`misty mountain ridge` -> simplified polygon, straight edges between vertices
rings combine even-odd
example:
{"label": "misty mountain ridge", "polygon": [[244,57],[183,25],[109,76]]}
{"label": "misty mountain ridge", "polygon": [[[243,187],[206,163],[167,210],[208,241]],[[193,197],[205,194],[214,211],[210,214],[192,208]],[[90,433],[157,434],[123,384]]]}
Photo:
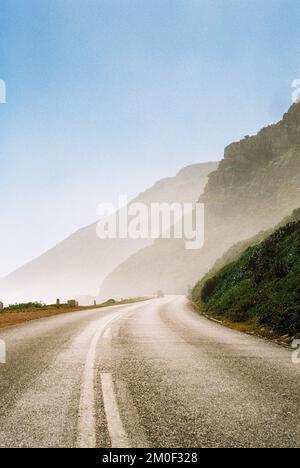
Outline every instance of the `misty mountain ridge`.
{"label": "misty mountain ridge", "polygon": [[160,240],[136,253],[116,268],[105,280],[100,291],[100,297],[117,296],[128,296],[138,294],[147,295],[161,288],[167,293],[186,293],[189,286],[195,284],[231,246],[242,240],[246,240],[263,230],[270,229],[300,206],[300,102],[293,105],[280,121],[261,130],[257,135],[245,138],[228,146],[225,150],[224,157],[217,170],[210,174],[208,182],[200,201],[205,204],[205,245],[200,251],[186,251],[181,240]]}
{"label": "misty mountain ridge", "polygon": [[[54,302],[58,298],[65,300],[76,296],[97,295],[102,281],[109,273],[132,254],[144,247],[153,243],[151,239],[140,239],[136,240],[128,239],[99,239],[96,233],[97,222],[79,230],[42,255],[13,272],[0,281],[0,298],[6,302],[27,301],[40,300],[48,303]],[[217,168],[218,162],[210,162],[190,165],[180,170],[176,176],[162,179],[146,190],[129,203],[144,203],[148,205],[153,202],[161,203],[165,202],[169,203],[178,202],[182,203],[195,202],[203,191],[209,174]]]}

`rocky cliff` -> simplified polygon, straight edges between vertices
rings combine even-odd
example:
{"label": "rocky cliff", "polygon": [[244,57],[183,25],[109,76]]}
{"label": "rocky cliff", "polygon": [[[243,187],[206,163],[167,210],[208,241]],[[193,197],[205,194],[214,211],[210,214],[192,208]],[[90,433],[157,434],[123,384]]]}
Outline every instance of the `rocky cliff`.
{"label": "rocky cliff", "polygon": [[[300,104],[294,104],[279,123],[263,129],[256,136],[248,137],[237,143],[233,143],[225,149],[224,157],[217,171],[212,174],[201,199],[207,208],[207,232],[211,233],[220,228],[220,222],[223,230],[238,240],[256,233],[261,229],[265,229],[272,226],[297,207],[300,195]],[[230,239],[224,239],[225,243]]]}
{"label": "rocky cliff", "polygon": [[166,241],[160,240],[131,257],[106,278],[101,289],[101,297],[151,293],[158,289],[163,289],[167,293],[183,293],[211,268],[215,261],[232,245],[255,235],[260,231],[271,228],[300,205],[300,102],[292,106],[280,122],[263,129],[255,136],[248,137],[227,147],[218,170],[210,174],[208,183],[200,199],[205,205],[205,223],[206,239],[204,247],[198,251],[186,251],[182,242],[175,240]]}

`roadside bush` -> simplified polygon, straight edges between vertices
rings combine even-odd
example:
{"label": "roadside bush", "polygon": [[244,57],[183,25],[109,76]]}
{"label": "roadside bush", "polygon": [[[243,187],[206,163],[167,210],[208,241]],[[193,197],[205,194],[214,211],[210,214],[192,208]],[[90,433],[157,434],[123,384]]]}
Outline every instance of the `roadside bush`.
{"label": "roadside bush", "polygon": [[212,294],[213,294],[218,282],[216,277],[214,277],[209,279],[208,279],[204,285],[201,292],[201,300],[204,302],[206,302]]}
{"label": "roadside bush", "polygon": [[12,310],[28,309],[32,309],[37,308],[35,309],[43,308],[45,305],[39,302],[31,302],[27,303],[21,303],[17,304],[9,305],[8,309],[14,311]]}
{"label": "roadside bush", "polygon": [[193,300],[200,305],[207,313],[219,318],[223,318],[235,322],[251,322],[269,327],[279,335],[287,334],[294,335],[300,332],[300,257],[299,253],[300,221],[285,225],[276,231],[264,241],[257,245],[248,248],[237,260],[230,263],[209,277],[199,282],[192,291]]}

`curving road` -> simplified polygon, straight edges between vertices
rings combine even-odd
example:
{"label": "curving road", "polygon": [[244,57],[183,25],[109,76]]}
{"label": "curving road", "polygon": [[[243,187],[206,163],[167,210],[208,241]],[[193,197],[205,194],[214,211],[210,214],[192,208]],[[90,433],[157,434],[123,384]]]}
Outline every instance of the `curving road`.
{"label": "curving road", "polygon": [[300,447],[300,366],[291,362],[291,351],[260,339],[227,329],[200,316],[194,311],[185,298],[172,296],[136,304],[62,315],[32,322],[0,331],[0,339],[5,341],[7,349],[7,363],[0,365],[0,447],[238,447]]}

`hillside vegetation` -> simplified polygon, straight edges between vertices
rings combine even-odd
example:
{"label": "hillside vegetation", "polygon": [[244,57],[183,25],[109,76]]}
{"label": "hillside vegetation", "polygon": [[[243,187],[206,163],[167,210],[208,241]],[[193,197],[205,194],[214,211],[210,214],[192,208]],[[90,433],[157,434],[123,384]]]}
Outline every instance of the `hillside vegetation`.
{"label": "hillside vegetation", "polygon": [[192,292],[192,299],[197,304],[209,315],[226,321],[252,324],[253,326],[266,327],[274,331],[278,335],[288,334],[292,336],[300,332],[300,228],[299,211],[294,213],[293,221],[278,229],[259,244],[248,247],[239,257],[219,270],[214,269],[201,281],[195,287]]}

